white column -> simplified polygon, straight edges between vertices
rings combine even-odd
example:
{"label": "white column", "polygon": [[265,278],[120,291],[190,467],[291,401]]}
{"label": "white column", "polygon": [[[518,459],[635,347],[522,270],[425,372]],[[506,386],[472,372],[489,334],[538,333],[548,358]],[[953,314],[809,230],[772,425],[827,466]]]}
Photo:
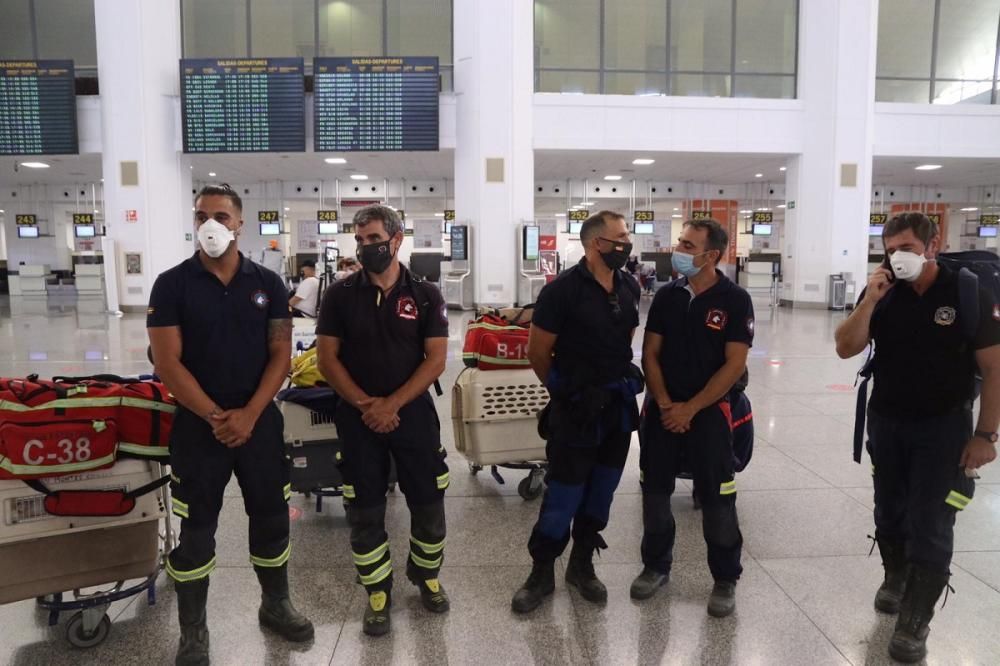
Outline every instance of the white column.
{"label": "white column", "polygon": [[[122,310],[144,310],[155,278],[193,251],[193,242],[185,239],[193,230],[190,161],[179,150],[178,128],[179,62],[181,55],[180,2],[157,0],[94,0],[102,123],[106,234],[115,241],[118,271],[105,279],[116,280]],[[126,275],[125,254],[137,252],[142,254],[142,275]],[[137,185],[123,183],[123,173],[133,162],[137,168]],[[127,222],[127,211],[134,211],[138,221]]]}
{"label": "white column", "polygon": [[[454,0],[455,91],[457,98],[457,134],[455,154],[455,204],[457,223],[470,223],[475,300],[478,304],[505,305],[513,303],[516,297],[516,231],[518,223],[534,220],[533,91],[533,0]],[[487,164],[501,164],[492,160],[502,161],[502,181],[488,183]]]}
{"label": "white column", "polygon": [[859,292],[865,283],[868,246],[868,219],[870,207],[878,3],[871,0],[843,0],[839,2],[800,2],[799,73],[798,94],[804,105],[806,131],[802,154],[790,160],[786,174],[786,229],[784,265],[784,299],[793,301],[795,306],[818,307],[827,302],[828,275],[835,273],[850,272]]}

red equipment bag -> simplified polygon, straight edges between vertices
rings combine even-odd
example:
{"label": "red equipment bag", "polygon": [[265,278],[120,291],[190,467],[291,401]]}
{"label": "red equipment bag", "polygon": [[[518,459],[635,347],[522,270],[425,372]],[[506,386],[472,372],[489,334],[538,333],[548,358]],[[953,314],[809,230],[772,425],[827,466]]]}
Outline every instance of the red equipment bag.
{"label": "red equipment bag", "polygon": [[463,350],[463,359],[466,366],[487,370],[506,369],[530,366],[527,351],[530,324],[523,325],[511,323],[499,315],[487,313],[468,324]]}
{"label": "red equipment bag", "polygon": [[34,479],[72,474],[106,468],[115,465],[118,441],[117,428],[113,419],[101,420],[58,418],[52,421],[17,422],[6,420],[0,425],[0,479]]}
{"label": "red equipment bag", "polygon": [[118,517],[126,515],[135,508],[137,497],[156,490],[165,485],[171,479],[168,474],[161,478],[129,492],[122,490],[68,490],[50,491],[42,482],[35,480],[25,480],[26,485],[44,495],[44,507],[50,515],[68,517]]}

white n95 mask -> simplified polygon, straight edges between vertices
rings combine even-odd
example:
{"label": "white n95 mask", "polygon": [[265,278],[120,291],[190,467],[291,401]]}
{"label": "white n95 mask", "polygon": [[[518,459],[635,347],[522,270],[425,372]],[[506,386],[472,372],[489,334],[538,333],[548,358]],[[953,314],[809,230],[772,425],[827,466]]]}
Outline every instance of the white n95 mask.
{"label": "white n95 mask", "polygon": [[913,282],[919,278],[926,260],[925,256],[903,251],[896,251],[890,258],[890,264],[892,271],[896,278],[909,282]]}
{"label": "white n95 mask", "polygon": [[198,241],[200,246],[210,257],[215,258],[221,257],[226,251],[229,246],[235,239],[234,233],[225,226],[214,219],[210,218],[201,224],[198,230]]}

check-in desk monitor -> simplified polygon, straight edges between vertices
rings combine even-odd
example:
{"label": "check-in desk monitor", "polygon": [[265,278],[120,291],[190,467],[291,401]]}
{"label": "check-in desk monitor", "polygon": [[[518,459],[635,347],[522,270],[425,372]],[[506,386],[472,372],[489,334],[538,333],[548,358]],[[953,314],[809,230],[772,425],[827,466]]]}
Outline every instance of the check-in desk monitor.
{"label": "check-in desk monitor", "polygon": [[525,224],[520,227],[519,244],[520,250],[518,260],[519,265],[517,291],[517,305],[522,306],[534,303],[537,299],[539,293],[546,283],[546,278],[540,262],[540,226],[532,224]]}
{"label": "check-in desk monitor", "polygon": [[451,259],[452,269],[443,278],[443,294],[446,304],[450,308],[468,310],[474,308],[474,299],[470,258],[469,253],[470,249],[469,236],[470,228],[466,225],[457,224],[452,226],[450,235],[451,241]]}

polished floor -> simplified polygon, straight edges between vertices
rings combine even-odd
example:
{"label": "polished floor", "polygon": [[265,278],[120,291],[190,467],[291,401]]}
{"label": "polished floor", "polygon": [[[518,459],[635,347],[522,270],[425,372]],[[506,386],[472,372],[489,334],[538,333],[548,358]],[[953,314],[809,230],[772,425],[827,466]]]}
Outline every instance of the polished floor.
{"label": "polished floor", "polygon": [[[209,616],[214,664],[764,664],[887,664],[886,647],[893,621],[874,612],[871,601],[882,576],[878,557],[868,557],[873,493],[868,468],[851,461],[855,361],[838,361],[833,352],[832,333],[843,315],[824,311],[769,310],[764,302],[758,308],[749,393],[753,401],[757,438],[753,462],[738,478],[738,507],[745,539],[744,574],[737,591],[738,610],[722,621],[708,617],[704,606],[711,586],[699,520],[683,482],[673,502],[679,525],[674,570],[669,584],[652,600],[639,604],[628,597],[628,584],[640,569],[641,507],[638,480],[638,448],[634,444],[605,535],[609,545],[596,568],[609,589],[608,605],[598,608],[567,589],[559,577],[555,595],[530,617],[516,617],[509,609],[510,597],[531,569],[525,544],[539,504],[520,499],[515,488],[524,472],[506,472],[503,486],[485,472],[473,477],[453,445],[448,394],[437,400],[453,475],[446,500],[449,528],[447,559],[441,578],[452,598],[452,612],[442,617],[423,612],[415,589],[397,577],[392,636],[373,640],[360,633],[365,594],[354,582],[346,523],[339,499],[327,500],[321,513],[303,496],[292,497],[292,584],[295,603],[316,622],[316,639],[306,646],[291,646],[261,632],[255,619],[259,592],[246,556],[247,527],[237,487],[228,492],[218,534],[219,567],[211,580]],[[0,301],[0,365],[4,376],[148,372],[143,317],[109,318],[94,302]],[[1000,656],[1000,462],[984,470],[973,503],[959,516],[952,581],[955,591],[932,623],[929,664],[999,664]],[[54,628],[30,601],[0,607],[0,664],[171,664],[178,636],[172,587],[161,577],[155,607],[138,598],[115,603],[111,611],[114,623],[106,643],[86,651],[71,648],[65,640],[65,618]],[[389,522],[396,569],[404,567],[408,522],[405,504],[399,494],[389,497]],[[459,371],[463,315],[453,314],[450,364],[442,383],[450,387]]]}

